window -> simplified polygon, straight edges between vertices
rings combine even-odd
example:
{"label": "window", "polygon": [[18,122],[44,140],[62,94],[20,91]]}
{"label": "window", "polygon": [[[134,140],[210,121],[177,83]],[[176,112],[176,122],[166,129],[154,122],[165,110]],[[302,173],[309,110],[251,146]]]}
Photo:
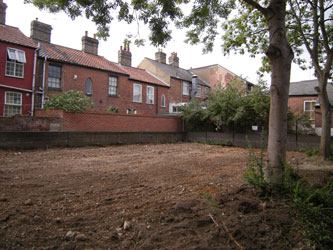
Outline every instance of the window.
{"label": "window", "polygon": [[133,102],[140,102],[141,104],[142,100],[142,85],[136,84],[134,84],[133,87]]}
{"label": "window", "polygon": [[183,81],[183,95],[189,95],[190,91],[190,83],[185,81]]}
{"label": "window", "polygon": [[86,87],[85,85],[86,89],[86,94],[88,95],[92,95],[92,82],[91,78],[88,78],[86,81]]}
{"label": "window", "polygon": [[127,109],[127,114],[136,114],[136,109]]}
{"label": "window", "polygon": [[315,120],[315,109],[316,101],[304,101],[304,111],[305,115],[307,115],[308,116],[310,120]]}
{"label": "window", "polygon": [[51,65],[49,65],[48,68],[48,88],[50,89],[54,89],[58,90],[61,89],[61,78],[62,70],[61,66]]}
{"label": "window", "polygon": [[196,97],[200,98],[201,96],[201,87],[199,84],[197,87],[197,91],[195,97]]}
{"label": "window", "polygon": [[5,103],[4,112],[4,116],[9,117],[17,114],[21,114],[22,112],[22,95],[21,93],[11,92],[5,92]]}
{"label": "window", "polygon": [[147,104],[154,104],[154,87],[148,86],[147,87],[147,93],[146,100]]}
{"label": "window", "polygon": [[161,107],[166,107],[165,99],[165,95],[163,94],[161,97]]}
{"label": "window", "polygon": [[118,94],[118,78],[116,77],[110,76],[109,79],[109,90],[108,88],[109,93],[108,94],[112,96],[117,96]]}
{"label": "window", "polygon": [[26,63],[25,52],[23,51],[11,48],[7,48],[7,54],[6,71],[6,75],[16,77],[23,78],[24,74],[24,63]]}
{"label": "window", "polygon": [[205,97],[207,97],[209,93],[209,88],[207,86],[205,89]]}

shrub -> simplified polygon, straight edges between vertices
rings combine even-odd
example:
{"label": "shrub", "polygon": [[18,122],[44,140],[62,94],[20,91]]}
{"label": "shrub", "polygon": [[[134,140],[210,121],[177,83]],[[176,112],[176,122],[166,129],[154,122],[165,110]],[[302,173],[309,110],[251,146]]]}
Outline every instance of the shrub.
{"label": "shrub", "polygon": [[45,104],[44,107],[46,109],[62,109],[66,111],[73,111],[77,112],[78,111],[82,112],[88,109],[93,107],[93,102],[90,98],[85,95],[80,91],[76,91],[70,90],[66,92],[58,95],[51,95],[49,99]]}

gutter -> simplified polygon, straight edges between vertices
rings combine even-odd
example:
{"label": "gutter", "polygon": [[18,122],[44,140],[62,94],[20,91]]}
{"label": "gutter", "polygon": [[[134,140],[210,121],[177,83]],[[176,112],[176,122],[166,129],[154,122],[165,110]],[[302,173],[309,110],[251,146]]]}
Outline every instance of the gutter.
{"label": "gutter", "polygon": [[14,87],[6,85],[0,84],[0,87],[8,88],[11,89],[18,90],[26,92],[32,93],[32,90],[25,89],[21,88]]}

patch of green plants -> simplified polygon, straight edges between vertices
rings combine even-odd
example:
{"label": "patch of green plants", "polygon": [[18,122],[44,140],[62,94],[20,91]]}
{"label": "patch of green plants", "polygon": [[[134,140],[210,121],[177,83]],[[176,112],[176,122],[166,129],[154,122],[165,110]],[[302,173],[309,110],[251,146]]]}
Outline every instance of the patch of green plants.
{"label": "patch of green plants", "polygon": [[110,106],[107,108],[107,112],[112,113],[118,113],[119,110],[118,107],[114,107]]}
{"label": "patch of green plants", "polygon": [[209,145],[213,145],[224,146],[233,146],[231,141],[227,140],[228,141],[215,141],[211,139],[206,140],[208,141],[202,142],[198,142],[201,143]]}
{"label": "patch of green plants", "polygon": [[306,155],[310,157],[313,156],[318,155],[319,151],[319,146],[318,148],[310,149],[309,149],[305,147],[301,147],[300,151],[305,153]]}
{"label": "patch of green plants", "polygon": [[[286,196],[287,200],[291,201],[297,212],[297,217],[301,220],[302,226],[302,232],[306,238],[310,240],[313,247],[313,249],[332,249],[333,243],[333,177],[327,183],[321,187],[315,187],[308,182],[305,178],[301,177],[298,171],[288,164],[284,163],[283,182],[281,193]],[[264,177],[263,166],[264,161],[263,156],[264,148],[261,149],[259,156],[256,155],[251,147],[249,147],[249,160],[248,167],[245,174],[245,179],[250,185],[261,189],[265,194],[267,196],[271,195],[270,191]]]}
{"label": "patch of green plants", "polygon": [[217,208],[218,207],[216,203],[213,199],[211,195],[207,193],[205,194],[203,194],[202,197],[206,200],[207,200],[209,204],[213,211],[215,211]]}

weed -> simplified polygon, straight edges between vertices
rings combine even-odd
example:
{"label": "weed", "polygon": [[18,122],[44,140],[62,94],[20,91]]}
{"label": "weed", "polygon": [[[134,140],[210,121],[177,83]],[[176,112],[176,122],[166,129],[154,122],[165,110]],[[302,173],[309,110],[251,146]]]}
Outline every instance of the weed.
{"label": "weed", "polygon": [[213,145],[224,146],[233,146],[231,141],[227,140],[228,141],[215,141],[211,139],[206,140],[208,141],[202,142],[198,142],[201,143],[209,145]]}
{"label": "weed", "polygon": [[217,205],[210,194],[203,194],[202,197],[207,200],[209,204],[213,211],[215,211],[217,209]]}
{"label": "weed", "polygon": [[265,180],[263,168],[264,166],[264,133],[261,137],[262,143],[261,141],[261,145],[259,157],[255,154],[250,142],[247,137],[247,141],[249,150],[249,156],[248,167],[246,170],[244,177],[247,182],[252,186],[259,188],[264,192],[268,191],[267,190],[267,184]]}
{"label": "weed", "polygon": [[114,107],[110,106],[107,108],[107,112],[112,113],[118,113],[119,110],[118,107]]}
{"label": "weed", "polygon": [[306,155],[310,157],[313,156],[318,155],[319,151],[319,148],[310,149],[303,147],[301,147],[300,151],[305,153]]}

